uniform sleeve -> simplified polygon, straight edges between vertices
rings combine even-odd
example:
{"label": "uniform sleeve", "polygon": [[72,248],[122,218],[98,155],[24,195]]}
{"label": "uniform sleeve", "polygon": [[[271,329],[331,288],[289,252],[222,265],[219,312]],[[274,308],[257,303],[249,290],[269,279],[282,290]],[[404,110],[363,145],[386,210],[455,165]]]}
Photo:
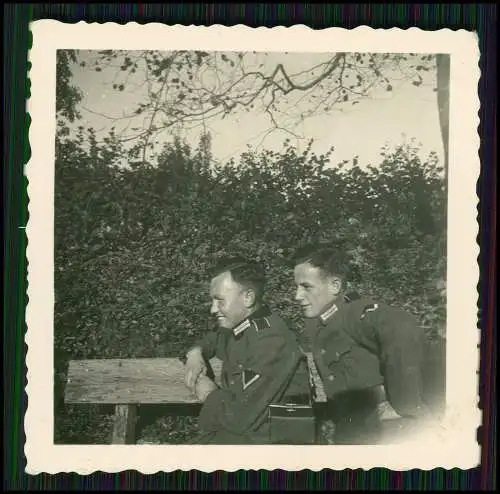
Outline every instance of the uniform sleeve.
{"label": "uniform sleeve", "polygon": [[403,417],[421,417],[425,412],[425,406],[423,400],[424,387],[422,368],[423,364],[425,335],[415,319],[409,314],[386,307],[364,313],[364,317],[372,326],[378,341],[386,393],[389,401],[398,414]]}
{"label": "uniform sleeve", "polygon": [[266,418],[269,404],[278,399],[285,390],[291,379],[297,367],[300,357],[300,350],[282,336],[277,335],[259,336],[250,350],[253,357],[248,364],[246,370],[254,377],[248,377],[241,395],[226,389],[219,389],[212,392],[205,402],[200,414],[200,427],[206,431],[223,429],[234,434],[244,434],[258,426]]}
{"label": "uniform sleeve", "polygon": [[222,335],[217,331],[211,331],[204,335],[204,337],[197,341],[193,346],[189,348],[187,352],[196,347],[201,347],[203,356],[207,360],[209,360],[218,354],[221,346],[221,339]]}

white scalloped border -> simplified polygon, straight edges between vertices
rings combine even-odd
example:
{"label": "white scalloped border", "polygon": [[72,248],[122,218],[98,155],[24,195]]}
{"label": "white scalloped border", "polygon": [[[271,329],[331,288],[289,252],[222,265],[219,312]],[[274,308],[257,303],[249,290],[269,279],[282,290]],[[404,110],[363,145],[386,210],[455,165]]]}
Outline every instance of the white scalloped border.
{"label": "white scalloped border", "polygon": [[[89,474],[97,471],[112,472],[135,470],[145,474],[167,471],[196,469],[205,472],[267,469],[299,470],[346,469],[383,467],[395,470],[446,468],[469,469],[479,465],[480,449],[476,441],[476,429],[481,423],[481,412],[478,408],[479,332],[477,314],[479,268],[477,260],[479,256],[476,184],[480,173],[479,148],[479,48],[476,34],[464,30],[378,29],[362,26],[351,30],[340,28],[314,30],[304,25],[285,27],[209,26],[148,24],[86,23],[65,24],[54,20],[40,20],[31,24],[33,48],[29,51],[31,91],[28,108],[32,121],[29,133],[32,156],[24,171],[28,177],[29,219],[27,227],[28,293],[26,342],[28,349],[26,358],[28,407],[25,416],[27,474],[70,472]],[[52,374],[53,348],[53,228],[55,100],[55,53],[58,48],[91,49],[180,49],[324,52],[333,51],[416,52],[451,53],[449,222],[448,235],[448,339],[447,357],[448,413],[440,434],[435,431],[404,446],[196,446],[139,445],[129,446],[66,446],[53,444]]]}

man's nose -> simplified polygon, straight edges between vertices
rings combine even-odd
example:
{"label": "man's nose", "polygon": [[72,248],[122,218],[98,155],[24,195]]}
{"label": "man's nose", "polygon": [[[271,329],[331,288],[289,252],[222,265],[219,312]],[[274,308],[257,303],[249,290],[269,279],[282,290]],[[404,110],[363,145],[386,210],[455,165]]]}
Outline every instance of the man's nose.
{"label": "man's nose", "polygon": [[217,306],[215,301],[213,301],[211,305],[210,312],[212,315],[216,313],[217,311]]}
{"label": "man's nose", "polygon": [[302,291],[299,286],[296,291],[295,298],[296,301],[301,301],[303,297],[302,295]]}

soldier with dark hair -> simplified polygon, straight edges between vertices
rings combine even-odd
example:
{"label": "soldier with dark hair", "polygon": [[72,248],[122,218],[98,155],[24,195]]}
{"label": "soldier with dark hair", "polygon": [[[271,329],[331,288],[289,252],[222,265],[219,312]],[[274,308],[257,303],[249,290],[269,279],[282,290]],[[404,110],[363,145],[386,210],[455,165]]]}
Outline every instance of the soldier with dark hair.
{"label": "soldier with dark hair", "polygon": [[[424,399],[424,385],[423,372],[425,345],[425,334],[412,315],[377,301],[363,298],[354,293],[345,293],[350,269],[341,249],[330,246],[312,246],[298,251],[294,263],[294,275],[296,287],[296,300],[300,305],[306,319],[306,330],[310,338],[315,363],[329,401],[330,416],[336,424],[335,443],[340,444],[374,444],[394,439],[404,431],[412,430],[430,415]],[[392,420],[383,420],[382,410],[392,411]],[[385,434],[392,429],[398,434]]]}
{"label": "soldier with dark hair", "polygon": [[[219,329],[215,332],[207,334],[201,341],[186,353],[186,385],[196,393],[203,404],[199,419],[203,435],[197,442],[208,444],[263,444],[271,442],[268,417],[270,404],[293,401],[309,396],[309,381],[305,359],[298,346],[295,336],[282,319],[263,304],[265,273],[258,263],[239,258],[229,258],[219,263],[211,273],[210,293],[212,302],[211,314],[217,318]],[[220,389],[206,377],[207,369],[206,362],[215,356],[224,362]],[[290,430],[290,440],[294,434]]]}

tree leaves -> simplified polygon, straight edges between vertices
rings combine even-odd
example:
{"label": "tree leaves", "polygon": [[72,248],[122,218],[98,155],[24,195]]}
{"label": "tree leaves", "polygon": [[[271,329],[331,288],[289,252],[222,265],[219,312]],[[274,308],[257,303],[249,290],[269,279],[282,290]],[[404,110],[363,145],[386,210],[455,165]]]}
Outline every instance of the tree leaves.
{"label": "tree leaves", "polygon": [[[133,52],[104,50],[95,62],[95,70],[117,71],[114,78],[115,89],[123,91],[127,88],[149,87],[148,93],[141,102],[143,113],[153,120],[160,114],[168,117],[165,126],[198,124],[202,116],[205,122],[238,112],[265,114],[268,119],[271,131],[286,128],[291,128],[309,118],[317,116],[318,111],[332,112],[336,106],[370,97],[373,91],[383,88],[388,92],[395,91],[394,80],[407,80],[417,87],[423,86],[432,80],[432,72],[437,68],[434,55],[365,53],[339,53],[325,54],[321,62],[313,61],[299,70],[285,61],[271,61],[272,57],[267,52],[227,52],[181,51],[169,52],[153,51]],[[146,146],[156,137],[148,132],[147,143],[141,142],[141,137],[125,133],[124,138]],[[168,83],[168,91],[159,91]],[[110,59],[116,59],[116,63],[110,65]],[[182,112],[175,106],[182,105]]]}
{"label": "tree leaves", "polygon": [[[308,231],[308,235],[330,238],[335,234],[346,238],[351,245],[364,248],[362,271],[369,273],[369,280],[394,289],[404,299],[411,294],[426,262],[412,263],[405,256],[405,249],[425,240],[418,235],[419,213],[415,208],[419,203],[428,204],[431,216],[439,215],[442,202],[440,183],[432,174],[433,166],[422,176],[422,165],[406,150],[387,153],[380,168],[362,170],[355,159],[352,167],[323,168],[330,158],[305,152],[299,155],[289,144],[281,153],[246,153],[238,163],[220,168],[218,172],[209,169],[212,158],[208,138],[194,154],[181,140],[165,148],[155,168],[146,167],[131,171],[117,169],[100,162],[106,150],[98,148],[88,154],[80,149],[79,168],[73,168],[73,160],[63,161],[58,157],[58,179],[56,228],[59,241],[56,253],[57,263],[63,268],[65,283],[81,284],[82,294],[73,300],[78,306],[57,304],[57,319],[69,310],[75,312],[82,301],[95,300],[83,310],[91,318],[113,308],[116,331],[130,320],[141,318],[146,325],[155,324],[142,310],[156,298],[155,309],[165,317],[174,317],[170,332],[189,323],[197,327],[208,315],[202,307],[204,295],[193,286],[206,275],[202,266],[210,262],[210,253],[221,248],[228,252],[259,252],[272,268],[271,276],[283,279],[279,262],[274,255],[276,250],[298,244]],[[138,356],[154,353],[156,343],[130,334]],[[184,277],[180,284],[160,283],[154,296],[149,287],[168,275],[180,274]],[[290,279],[268,295],[276,303],[291,290]],[[174,293],[180,304],[173,314],[162,310],[161,300],[171,299]],[[417,203],[414,198],[417,176],[424,180],[418,187],[423,198]],[[67,142],[68,152],[58,151],[58,155],[75,156],[75,143]],[[58,284],[57,293],[73,293],[74,287]],[[200,296],[200,307],[190,303],[195,292]],[[298,320],[294,307],[285,309],[291,318]],[[134,280],[134,290],[125,289],[131,276]],[[109,164],[119,156],[108,153],[106,160]],[[428,252],[430,266],[436,254],[431,248]],[[86,198],[91,191],[94,198],[90,204]],[[105,350],[101,345],[92,352]],[[426,270],[422,276],[431,276]]]}
{"label": "tree leaves", "polygon": [[[74,50],[58,50],[56,62],[56,90],[57,94],[56,103],[56,111],[59,117],[66,118],[69,122],[73,122],[80,116],[76,106],[81,102],[83,95],[80,89],[71,84],[72,72],[70,69],[70,62],[75,61],[76,57]],[[64,122],[58,119],[59,127],[64,127]]]}

